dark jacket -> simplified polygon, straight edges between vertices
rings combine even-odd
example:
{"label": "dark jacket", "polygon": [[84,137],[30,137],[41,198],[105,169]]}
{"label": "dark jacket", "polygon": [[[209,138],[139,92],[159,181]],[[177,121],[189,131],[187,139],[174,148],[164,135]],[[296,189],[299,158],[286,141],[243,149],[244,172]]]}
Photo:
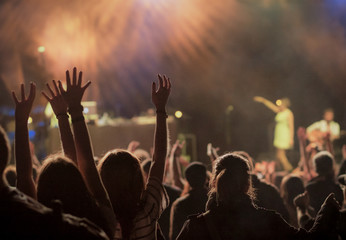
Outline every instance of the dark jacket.
{"label": "dark jacket", "polygon": [[208,191],[204,187],[200,189],[193,189],[186,194],[186,195],[179,198],[173,203],[171,211],[171,220],[170,235],[170,239],[176,239],[185,221],[189,218],[187,217],[191,215],[203,213],[205,210],[205,206],[208,199]]}
{"label": "dark jacket", "polygon": [[323,212],[321,212],[315,223],[313,228],[309,232],[303,229],[297,229],[288,224],[279,214],[273,211],[255,207],[250,200],[243,200],[231,208],[228,207],[218,206],[201,215],[191,217],[188,221],[186,221],[182,230],[177,239],[180,240],[211,240],[220,239],[230,240],[234,239],[241,240],[257,239],[255,240],[298,239],[333,239],[334,235],[330,235],[335,227],[337,218],[338,211],[335,206],[326,205]]}
{"label": "dark jacket", "polygon": [[307,190],[310,197],[310,205],[314,208],[315,212],[318,212],[321,206],[326,198],[330,193],[334,193],[335,194],[335,198],[339,203],[341,207],[344,199],[342,190],[339,185],[335,183],[332,179],[326,179],[318,177],[313,179],[307,184],[306,189]]}

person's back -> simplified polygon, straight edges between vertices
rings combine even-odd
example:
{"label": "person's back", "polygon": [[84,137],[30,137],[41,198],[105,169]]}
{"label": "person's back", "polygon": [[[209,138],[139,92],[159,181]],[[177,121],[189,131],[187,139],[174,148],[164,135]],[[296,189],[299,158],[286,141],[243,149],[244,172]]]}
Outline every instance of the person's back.
{"label": "person's back", "polygon": [[294,204],[294,198],[301,194],[305,192],[304,184],[301,178],[297,176],[293,175],[288,175],[283,178],[280,188],[280,193],[289,214],[289,218],[288,221],[291,225],[295,227],[299,227],[297,216],[297,212],[296,207]]}
{"label": "person's back", "polygon": [[239,240],[252,239],[328,239],[335,228],[337,217],[339,213],[336,202],[332,195],[328,197],[320,212],[312,229],[308,232],[303,229],[297,229],[288,224],[278,213],[266,209],[258,208],[253,204],[254,193],[252,187],[248,162],[240,156],[232,153],[221,156],[216,164],[211,184],[211,192],[210,197],[216,196],[216,205],[212,205],[211,209],[206,213],[193,218],[187,221],[184,226],[177,239],[179,240],[210,239],[215,239],[219,240],[224,239],[235,239]]}
{"label": "person's back", "polygon": [[68,214],[62,214],[62,212],[58,210],[55,211],[42,205],[35,200],[27,196],[14,188],[5,187],[0,190],[0,238],[3,239],[108,239],[105,233],[95,225],[86,219],[78,218]]}
{"label": "person's back", "polygon": [[310,198],[310,205],[315,209],[316,213],[320,208],[324,200],[330,193],[334,193],[336,199],[339,203],[341,207],[344,199],[343,193],[339,185],[335,183],[334,170],[334,158],[330,153],[326,151],[322,151],[315,155],[313,159],[314,166],[316,173],[317,171],[318,176],[313,179],[307,184],[306,189],[308,191]]}
{"label": "person's back", "polygon": [[261,207],[269,210],[273,210],[281,214],[285,220],[289,220],[289,214],[287,209],[284,204],[283,200],[280,196],[278,189],[275,186],[268,183],[259,179],[258,178],[255,174],[251,174],[251,178],[253,186],[256,192],[256,199],[254,199],[254,203],[259,207]]}
{"label": "person's back", "polygon": [[5,181],[4,170],[10,157],[10,146],[5,131],[0,127],[0,211],[0,238],[3,239],[108,239],[105,233],[95,225],[87,220],[78,218],[71,215],[66,215],[61,213],[58,208],[55,210],[49,209],[16,189],[8,186],[6,179]]}
{"label": "person's back", "polygon": [[107,221],[108,211],[110,209],[105,209],[100,207],[89,192],[81,174],[77,167],[71,160],[58,154],[50,155],[44,162],[40,170],[37,183],[37,197],[38,201],[48,207],[52,208],[55,200],[58,200],[62,203],[62,212],[82,218],[86,218],[105,230],[110,237],[112,232],[112,230]]}
{"label": "person's back", "polygon": [[[229,240],[234,239],[240,240],[257,239],[255,240],[282,239],[297,237],[297,230],[287,224],[277,212],[260,208],[256,208],[250,204],[245,203],[232,210],[223,208],[212,209],[203,215],[193,216],[190,220],[190,228],[191,236],[180,235],[177,239],[201,239],[210,240],[214,239],[209,235],[213,235],[213,232],[217,233],[221,239],[225,239]],[[213,222],[211,228],[209,220]]]}
{"label": "person's back", "polygon": [[188,194],[179,198],[173,203],[172,210],[172,220],[171,233],[170,233],[172,237],[169,239],[175,239],[178,235],[184,223],[188,218],[188,216],[204,212],[206,203],[208,199],[207,193],[207,189],[194,189],[196,190],[191,190]]}
{"label": "person's back", "polygon": [[335,183],[333,179],[314,179],[308,183],[306,187],[307,192],[308,191],[310,198],[310,204],[314,209],[317,212],[320,208],[324,200],[330,193],[334,193],[335,195],[336,200],[338,201],[341,206],[343,202],[343,194],[342,190],[339,185]]}
{"label": "person's back", "polygon": [[186,168],[185,173],[186,178],[191,188],[191,190],[185,195],[177,199],[172,205],[171,216],[170,239],[175,239],[178,235],[184,223],[190,215],[201,213],[205,211],[205,206],[208,199],[208,191],[205,187],[206,177],[206,167],[200,163],[196,162],[191,164]]}
{"label": "person's back", "polygon": [[169,204],[165,210],[164,210],[159,219],[158,222],[161,228],[161,230],[163,234],[166,239],[169,239],[170,223],[171,209],[173,202],[179,198],[181,194],[181,190],[176,187],[165,184],[163,184],[164,187],[168,195],[169,199]]}

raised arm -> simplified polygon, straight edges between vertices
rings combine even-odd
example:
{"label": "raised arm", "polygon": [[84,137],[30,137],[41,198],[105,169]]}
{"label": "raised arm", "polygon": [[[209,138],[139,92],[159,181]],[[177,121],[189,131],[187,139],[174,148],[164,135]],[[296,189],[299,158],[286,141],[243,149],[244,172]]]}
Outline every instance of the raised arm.
{"label": "raised arm", "polygon": [[134,153],[136,149],[137,149],[140,144],[140,142],[134,140],[132,141],[128,144],[127,150],[132,153]]}
{"label": "raised arm", "polygon": [[173,146],[171,151],[170,158],[170,171],[172,172],[173,178],[173,185],[183,190],[184,188],[185,182],[181,175],[180,158],[182,151],[182,149],[185,143],[185,141],[184,140],[181,144],[179,140],[177,140]]}
{"label": "raised arm", "polygon": [[300,158],[300,162],[303,166],[304,172],[306,175],[308,180],[312,178],[309,161],[308,162],[309,157],[306,151],[306,132],[305,128],[301,127],[299,127],[297,131],[298,140],[299,142]]}
{"label": "raised arm", "polygon": [[152,101],[156,108],[156,114],[157,112],[156,121],[156,125],[154,139],[154,146],[153,163],[149,175],[149,177],[153,176],[158,178],[162,183],[164,173],[165,163],[167,152],[167,127],[166,120],[167,116],[166,109],[166,104],[170,93],[171,87],[171,83],[169,79],[165,76],[162,77],[158,74],[159,83],[158,90],[154,81],[152,84]]}
{"label": "raised arm", "polygon": [[259,96],[256,96],[253,98],[255,102],[258,102],[263,104],[268,108],[274,112],[277,113],[280,111],[278,106],[275,105],[275,104],[268,100],[264,98]]}
{"label": "raised arm", "polygon": [[332,154],[333,156],[334,154],[334,150],[333,145],[331,139],[331,134],[332,133],[328,132],[323,136],[326,147],[326,150]]}
{"label": "raised arm", "polygon": [[58,120],[59,129],[61,142],[63,151],[65,155],[69,158],[78,166],[76,152],[73,136],[68,118],[67,109],[67,104],[64,100],[59,90],[55,80],[52,81],[55,91],[55,93],[47,82],[46,86],[50,95],[50,96],[44,92],[42,92],[43,95],[51,105],[55,115]]}
{"label": "raised arm", "polygon": [[215,160],[219,157],[218,153],[219,149],[219,147],[213,147],[212,143],[208,143],[207,148],[207,156],[209,157],[212,168],[213,169],[216,162]]}
{"label": "raised arm", "polygon": [[29,95],[26,99],[25,93],[24,84],[21,84],[21,100],[19,101],[15,93],[13,91],[12,94],[16,106],[15,113],[15,157],[16,161],[17,181],[17,188],[32,198],[36,199],[36,189],[32,173],[32,161],[29,142],[28,125],[28,120],[32,107],[35,98],[36,90],[36,85],[31,82]]}
{"label": "raised arm", "polygon": [[304,193],[297,195],[294,199],[294,204],[296,208],[298,224],[299,224],[299,227],[309,230],[310,229],[306,229],[308,225],[311,225],[310,227],[312,227],[312,225],[310,222],[312,221],[312,217],[310,215],[308,211],[310,199],[308,193],[305,191]]}
{"label": "raised arm", "polygon": [[78,166],[90,192],[98,203],[110,206],[109,198],[101,181],[97,170],[94,161],[92,148],[87,127],[84,118],[83,113],[83,109],[81,102],[83,95],[85,91],[90,84],[88,81],[83,87],[82,84],[82,72],[79,73],[79,76],[77,80],[77,71],[75,67],[73,70],[73,77],[71,83],[70,75],[69,71],[66,72],[66,76],[67,90],[65,91],[62,85],[61,81],[59,81],[59,89],[64,99],[68,106],[68,111],[71,115],[73,127],[77,157]]}

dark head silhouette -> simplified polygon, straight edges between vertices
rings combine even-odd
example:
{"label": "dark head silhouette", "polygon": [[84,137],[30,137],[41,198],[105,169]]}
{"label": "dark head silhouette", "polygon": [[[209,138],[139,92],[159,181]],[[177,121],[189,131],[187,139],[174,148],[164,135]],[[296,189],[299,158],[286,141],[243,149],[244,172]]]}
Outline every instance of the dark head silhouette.
{"label": "dark head silhouette", "polygon": [[185,175],[186,179],[191,187],[192,188],[202,188],[205,186],[206,178],[206,169],[205,165],[199,162],[194,162],[190,164],[189,164],[185,171]]}
{"label": "dark head silhouette", "polygon": [[121,225],[123,237],[125,239],[129,238],[131,232],[133,227],[133,219],[135,216],[139,206],[141,197],[144,190],[144,184],[143,175],[139,160],[134,155],[127,151],[123,150],[115,150],[107,153],[101,160],[98,167],[102,180],[110,198],[115,214]]}
{"label": "dark head silhouette", "polygon": [[325,151],[321,151],[314,156],[313,161],[313,162],[315,169],[319,176],[324,176],[324,177],[333,179],[334,177],[334,157],[329,152]]}
{"label": "dark head silhouette", "polygon": [[216,163],[211,183],[211,192],[216,192],[216,198],[218,205],[223,205],[227,207],[231,207],[241,202],[245,199],[252,200],[254,196],[250,175],[250,167],[248,161],[243,157],[237,154],[229,153],[219,157]]}
{"label": "dark head silhouette", "polygon": [[63,211],[81,217],[85,216],[86,209],[90,209],[93,201],[84,181],[82,176],[77,167],[71,160],[60,155],[56,154],[48,157],[44,162],[40,170],[37,182],[37,195],[38,201],[49,207],[53,207],[53,200],[60,200],[63,205]]}

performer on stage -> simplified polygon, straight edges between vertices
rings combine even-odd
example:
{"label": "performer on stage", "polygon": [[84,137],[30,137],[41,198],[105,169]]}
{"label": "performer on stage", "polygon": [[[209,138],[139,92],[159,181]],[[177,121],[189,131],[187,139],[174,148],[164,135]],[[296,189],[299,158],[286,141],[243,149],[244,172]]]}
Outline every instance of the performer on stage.
{"label": "performer on stage", "polygon": [[333,122],[334,117],[334,113],[333,109],[329,108],[324,110],[324,112],[323,119],[312,124],[307,128],[307,133],[309,141],[318,144],[316,145],[322,149],[320,150],[324,149],[325,141],[325,137],[329,136],[331,142],[334,140],[339,138],[340,134],[340,128],[339,124],[334,121]]}
{"label": "performer on stage", "polygon": [[289,108],[290,104],[290,100],[287,98],[285,98],[278,100],[278,105],[277,105],[266,99],[262,97],[257,96],[253,98],[255,102],[263,103],[267,107],[276,113],[275,119],[276,123],[274,137],[274,142],[273,144],[276,149],[276,156],[279,161],[284,169],[288,171],[292,170],[292,166],[288,160],[286,154],[286,150],[291,149],[294,143],[294,118],[293,114]]}

